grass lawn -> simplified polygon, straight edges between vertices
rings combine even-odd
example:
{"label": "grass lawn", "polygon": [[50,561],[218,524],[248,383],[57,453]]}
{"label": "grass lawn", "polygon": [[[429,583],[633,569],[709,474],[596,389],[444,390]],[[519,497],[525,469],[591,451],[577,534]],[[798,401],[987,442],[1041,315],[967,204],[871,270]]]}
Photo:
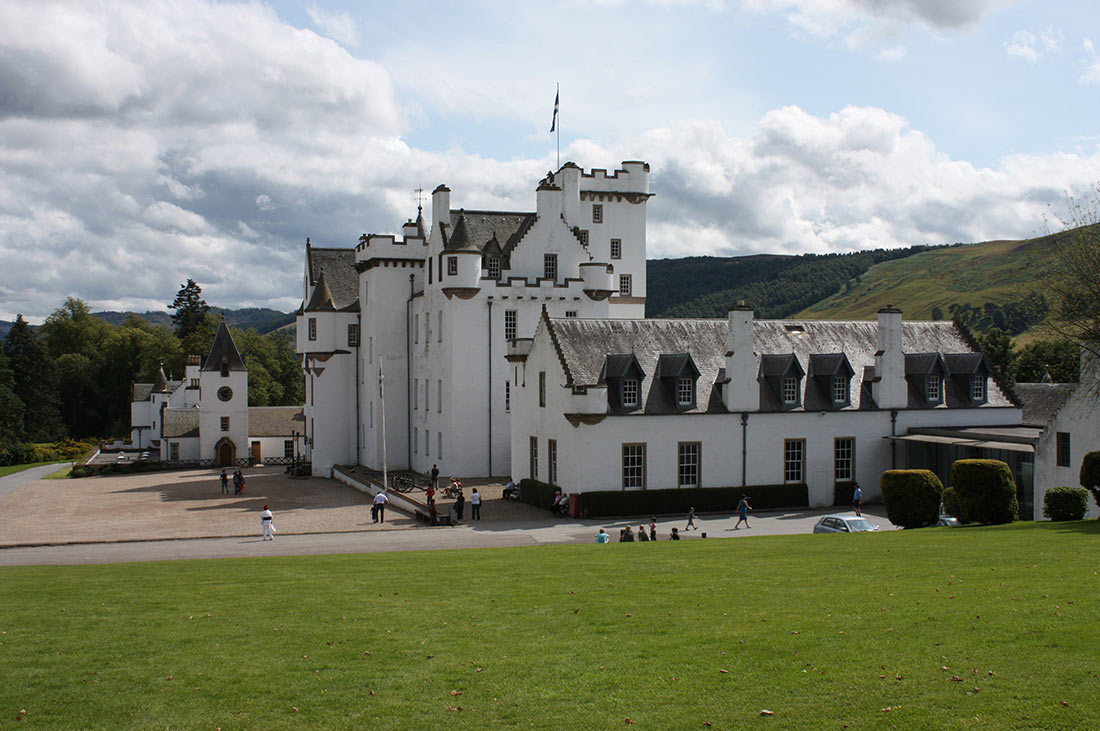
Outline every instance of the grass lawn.
{"label": "grass lawn", "polygon": [[53,728],[412,728],[517,726],[553,729],[642,728],[1100,728],[1098,638],[1100,634],[1099,521],[842,535],[809,535],[670,542],[66,567],[0,568],[0,726]]}

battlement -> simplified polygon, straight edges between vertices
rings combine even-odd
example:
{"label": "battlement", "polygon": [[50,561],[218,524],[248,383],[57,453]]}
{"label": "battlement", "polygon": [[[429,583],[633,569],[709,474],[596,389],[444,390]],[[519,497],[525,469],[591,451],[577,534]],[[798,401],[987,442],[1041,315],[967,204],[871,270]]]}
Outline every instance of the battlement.
{"label": "battlement", "polygon": [[[421,236],[411,236],[399,237],[393,234],[365,234],[360,237],[360,242],[355,248],[355,259],[356,263],[375,258],[422,258],[426,255],[427,239]],[[410,227],[406,223],[406,231]]]}

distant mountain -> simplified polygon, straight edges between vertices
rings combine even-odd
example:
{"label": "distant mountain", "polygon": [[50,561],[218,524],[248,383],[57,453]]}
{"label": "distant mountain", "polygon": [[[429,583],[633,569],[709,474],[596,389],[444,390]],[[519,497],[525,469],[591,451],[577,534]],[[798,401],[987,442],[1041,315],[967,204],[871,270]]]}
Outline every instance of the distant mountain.
{"label": "distant mountain", "polygon": [[[212,307],[211,312],[222,315],[229,326],[242,329],[254,328],[262,335],[284,327],[295,322],[295,315],[266,308],[245,308],[233,310],[222,308]],[[167,312],[148,311],[143,313],[105,311],[92,313],[96,316],[114,325],[120,325],[131,315],[135,314],[154,325],[172,326],[171,313]]]}

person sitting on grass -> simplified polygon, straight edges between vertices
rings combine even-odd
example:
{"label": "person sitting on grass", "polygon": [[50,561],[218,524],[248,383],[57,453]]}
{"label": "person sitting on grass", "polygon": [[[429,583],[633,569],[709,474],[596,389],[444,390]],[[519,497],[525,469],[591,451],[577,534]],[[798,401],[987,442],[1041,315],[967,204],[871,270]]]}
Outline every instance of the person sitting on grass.
{"label": "person sitting on grass", "polygon": [[672,527],[670,535],[668,540],[681,540],[681,538],[677,527]]}
{"label": "person sitting on grass", "polygon": [[610,538],[605,529],[601,527],[598,532],[596,538],[597,544],[602,544],[609,543]]}
{"label": "person sitting on grass", "polygon": [[637,534],[637,542],[649,542],[649,536],[648,536],[644,525],[640,525]]}
{"label": "person sitting on grass", "polygon": [[635,537],[631,526],[627,525],[621,530],[620,535],[620,542],[635,542]]}

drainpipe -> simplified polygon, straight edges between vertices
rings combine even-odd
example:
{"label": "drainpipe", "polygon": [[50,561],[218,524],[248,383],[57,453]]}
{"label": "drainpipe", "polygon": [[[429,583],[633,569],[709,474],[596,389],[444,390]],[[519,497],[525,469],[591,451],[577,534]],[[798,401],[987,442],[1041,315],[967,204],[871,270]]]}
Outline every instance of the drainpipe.
{"label": "drainpipe", "polygon": [[741,413],[742,437],[742,459],[741,482],[741,487],[746,487],[747,463],[747,428],[749,417],[747,412]]}
{"label": "drainpipe", "polygon": [[406,304],[406,404],[407,426],[407,466],[411,471],[413,467],[412,454],[412,430],[413,426],[412,393],[411,364],[412,358],[410,325],[411,327],[411,318],[410,311],[415,292],[415,275],[410,273],[409,277],[410,285],[410,294]]}
{"label": "drainpipe", "polygon": [[[896,436],[896,424],[898,413],[897,408],[890,411],[891,427],[891,437]],[[896,458],[896,440],[891,439],[891,469],[897,469]]]}
{"label": "drainpipe", "polygon": [[355,460],[356,464],[360,464],[361,446],[361,383],[360,368],[361,344],[363,332],[362,327],[362,317],[361,312],[357,316],[357,335],[355,356],[355,393],[356,439]]}
{"label": "drainpipe", "polygon": [[492,425],[492,399],[493,389],[492,366],[492,311],[493,299],[491,295],[487,298],[488,307],[487,330],[488,365],[487,369],[488,375],[488,398],[486,399],[488,406],[488,469],[487,476],[492,476],[492,450],[493,446],[492,441],[493,434]]}

